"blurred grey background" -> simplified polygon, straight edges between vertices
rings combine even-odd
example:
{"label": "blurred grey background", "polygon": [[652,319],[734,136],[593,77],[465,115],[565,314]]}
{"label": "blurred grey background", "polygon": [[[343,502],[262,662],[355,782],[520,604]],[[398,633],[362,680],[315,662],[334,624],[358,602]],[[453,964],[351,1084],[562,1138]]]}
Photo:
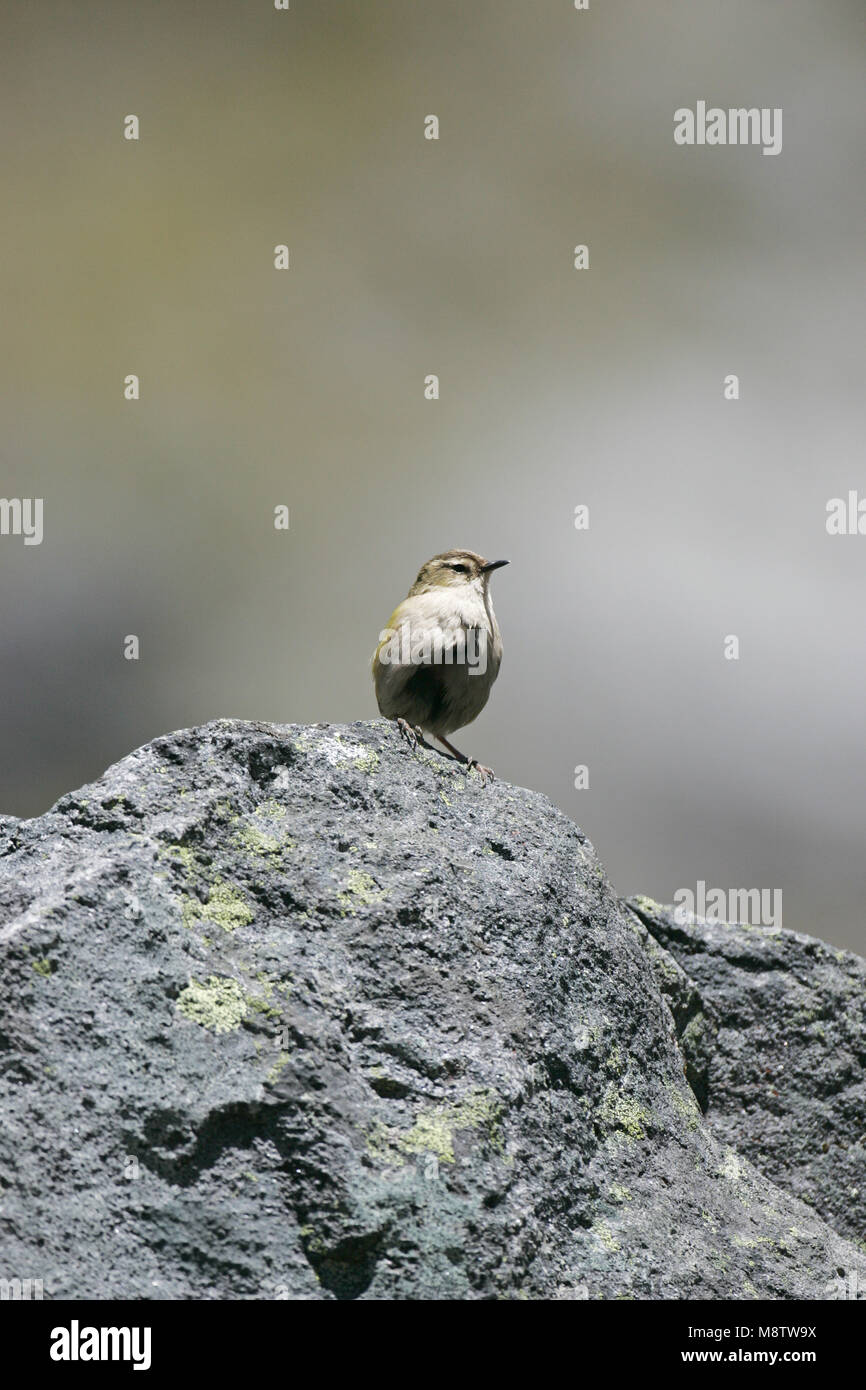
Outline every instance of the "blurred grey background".
{"label": "blurred grey background", "polygon": [[[826,499],[863,488],[865,10],[861,0],[592,2],[583,14],[568,0],[292,0],[288,14],[257,2],[4,0],[1,17],[2,495],[45,498],[44,544],[0,537],[0,812],[31,817],[155,734],[222,715],[282,721],[348,720],[376,715],[368,664],[379,631],[426,557],[458,545],[513,562],[493,582],[506,659],[487,711],[457,742],[509,780],[545,791],[586,829],[619,889],[669,900],[679,887],[782,889],[785,925],[865,950],[864,537],[827,537]],[[784,150],[675,147],[672,112],[697,103],[784,108]],[[125,374],[140,374],[142,400],[123,401]],[[276,504],[291,506],[291,532],[273,530]],[[741,661],[723,660],[725,634],[740,635]],[[740,375],[741,401],[723,400],[723,377]],[[123,660],[123,637],[139,634],[141,661]],[[142,121],[138,144],[121,138],[128,112]],[[273,270],[273,247],[290,245],[291,270]],[[590,245],[590,270],[573,270],[573,246]],[[590,532],[572,527],[577,503],[591,507]],[[440,375],[441,400],[423,399],[426,374]],[[424,116],[441,119],[439,142],[423,139]],[[589,765],[590,789],[573,790],[575,765]]]}

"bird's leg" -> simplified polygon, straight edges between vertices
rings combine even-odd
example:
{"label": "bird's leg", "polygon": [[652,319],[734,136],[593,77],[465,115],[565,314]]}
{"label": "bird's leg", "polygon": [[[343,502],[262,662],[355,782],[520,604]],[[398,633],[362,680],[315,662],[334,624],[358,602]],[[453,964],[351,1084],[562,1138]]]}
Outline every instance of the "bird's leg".
{"label": "bird's leg", "polygon": [[457,749],[443,735],[437,735],[438,739],[461,764],[477,770],[481,778],[482,785],[485,785],[488,777],[492,780],[496,780],[493,770],[479,763],[477,759],[468,757]]}

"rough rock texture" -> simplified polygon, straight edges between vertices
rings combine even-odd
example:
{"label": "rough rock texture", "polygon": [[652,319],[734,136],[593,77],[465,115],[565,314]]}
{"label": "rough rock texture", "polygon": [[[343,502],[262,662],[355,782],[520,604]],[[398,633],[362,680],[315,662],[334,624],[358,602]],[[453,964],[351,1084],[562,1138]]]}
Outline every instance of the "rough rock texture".
{"label": "rough rock texture", "polygon": [[641,897],[630,902],[656,943],[650,953],[675,1014],[680,1010],[682,1048],[700,1077],[702,1105],[713,1133],[767,1173],[775,1182],[805,1200],[837,1230],[862,1243],[866,1238],[866,961],[807,936],[768,926],[732,925],[689,917],[679,922],[672,911]]}
{"label": "rough rock texture", "polygon": [[[412,754],[385,723],[299,727],[221,721],[154,741],[36,821],[0,821],[0,943],[2,947],[0,1242],[3,1278],[42,1278],[47,1297],[244,1298],[828,1298],[843,1277],[866,1282],[866,1255],[765,1175],[705,1120],[686,1077],[713,1102],[715,1057],[701,992],[659,947],[651,964],[646,928],[616,897],[583,833],[541,796],[497,782],[488,786],[432,751]],[[662,955],[677,989],[657,983]]]}

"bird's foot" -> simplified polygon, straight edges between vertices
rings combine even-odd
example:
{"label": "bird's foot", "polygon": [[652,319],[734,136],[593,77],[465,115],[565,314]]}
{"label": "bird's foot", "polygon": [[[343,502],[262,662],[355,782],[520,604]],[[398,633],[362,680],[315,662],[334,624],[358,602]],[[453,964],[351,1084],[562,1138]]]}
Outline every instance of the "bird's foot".
{"label": "bird's foot", "polygon": [[475,769],[479,774],[482,786],[486,785],[488,779],[495,780],[493,770],[479,763],[477,759],[469,757],[461,752],[442,735],[437,735],[438,739],[461,765],[470,769]]}
{"label": "bird's foot", "polygon": [[475,769],[479,774],[482,786],[486,785],[488,780],[495,780],[495,775],[492,769],[481,764],[474,758],[469,758],[466,763],[470,769]]}
{"label": "bird's foot", "polygon": [[400,738],[405,738],[414,754],[417,748],[431,748],[424,736],[424,729],[418,724],[413,728],[407,719],[399,719],[395,722],[400,732]]}
{"label": "bird's foot", "polygon": [[400,735],[409,745],[412,752],[416,751],[419,742],[417,734],[408,721],[399,716],[395,721]]}
{"label": "bird's foot", "polygon": [[413,752],[419,747],[434,751],[431,744],[426,740],[422,728],[417,725],[413,727],[403,717],[398,717],[395,721],[401,736],[406,740]]}

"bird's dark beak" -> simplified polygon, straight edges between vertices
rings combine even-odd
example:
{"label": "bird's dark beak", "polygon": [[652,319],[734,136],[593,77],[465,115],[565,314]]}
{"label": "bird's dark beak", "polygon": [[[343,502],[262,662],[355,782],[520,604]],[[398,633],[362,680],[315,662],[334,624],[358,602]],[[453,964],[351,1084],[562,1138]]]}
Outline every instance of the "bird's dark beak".
{"label": "bird's dark beak", "polygon": [[508,564],[510,562],[506,560],[499,560],[494,562],[490,562],[482,566],[482,573],[488,574],[491,572]]}

